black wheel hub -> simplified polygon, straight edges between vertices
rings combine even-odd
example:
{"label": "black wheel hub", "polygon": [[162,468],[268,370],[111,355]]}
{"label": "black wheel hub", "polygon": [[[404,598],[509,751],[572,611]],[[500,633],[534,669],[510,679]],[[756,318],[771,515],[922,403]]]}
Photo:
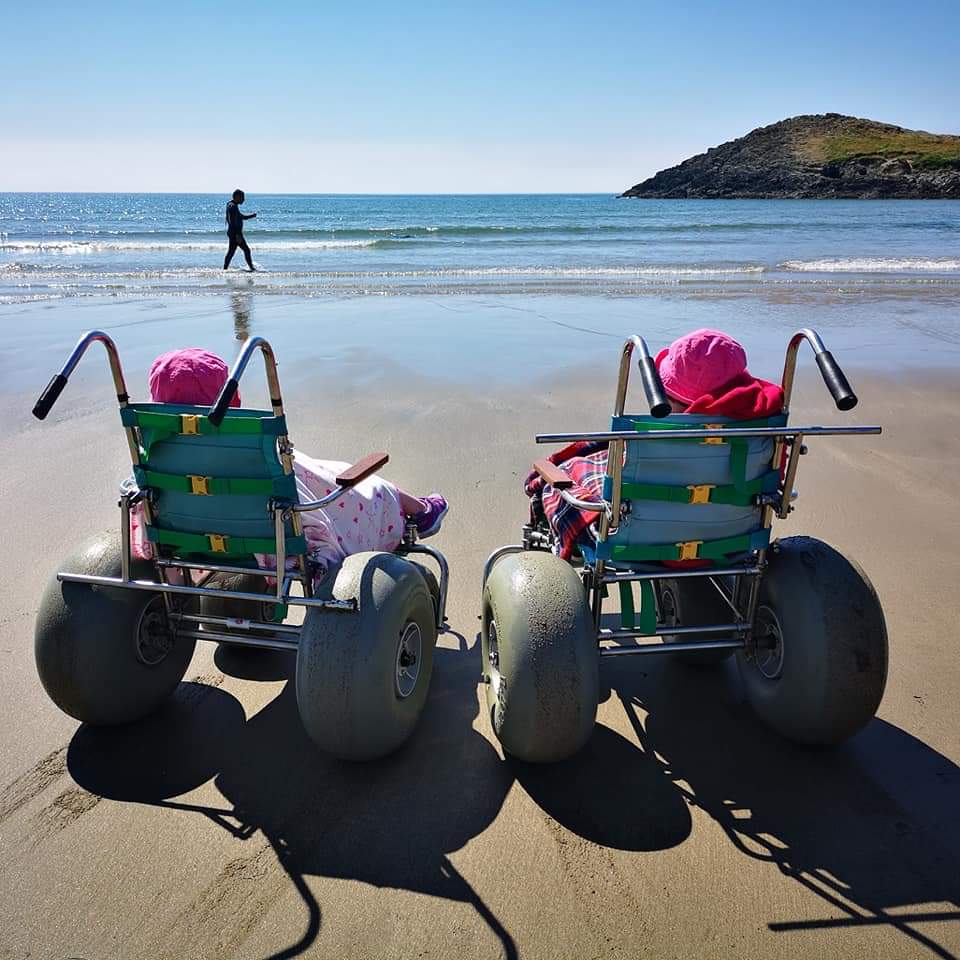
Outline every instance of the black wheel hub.
{"label": "black wheel hub", "polygon": [[419,675],[422,640],[421,630],[417,623],[410,621],[404,627],[400,633],[397,650],[395,677],[395,692],[398,698],[405,699],[413,693],[416,687]]}
{"label": "black wheel hub", "polygon": [[782,630],[777,617],[772,608],[762,605],[757,608],[753,631],[753,659],[755,667],[762,676],[771,681],[776,680],[782,674],[784,658],[784,647]]}
{"label": "black wheel hub", "polygon": [[136,631],[135,644],[137,659],[146,666],[156,666],[164,660],[173,648],[175,639],[171,629],[162,597],[156,596],[148,603],[141,613]]}

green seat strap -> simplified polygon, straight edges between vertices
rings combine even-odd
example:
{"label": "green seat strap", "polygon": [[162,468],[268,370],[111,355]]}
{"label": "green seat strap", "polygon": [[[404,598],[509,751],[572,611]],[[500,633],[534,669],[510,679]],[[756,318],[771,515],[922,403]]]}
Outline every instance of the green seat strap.
{"label": "green seat strap", "polygon": [[[268,416],[258,417],[226,416],[219,426],[214,426],[205,415],[196,415],[196,432],[201,435],[220,434],[238,434],[255,435],[263,433],[278,433],[276,422],[282,418]],[[183,417],[188,415],[142,411],[128,407],[121,410],[121,419],[125,426],[136,426],[142,429],[150,429],[175,434],[182,434]]]}
{"label": "green seat strap", "polygon": [[744,438],[730,438],[730,472],[733,479],[735,490],[742,493],[746,488],[746,471],[748,451],[748,441]]}
{"label": "green seat strap", "polygon": [[[715,560],[722,559],[730,554],[741,553],[765,548],[769,543],[770,531],[768,527],[751,533],[733,537],[701,542],[695,558]],[[669,544],[613,545],[609,555],[612,561],[648,562],[676,561],[681,559],[681,548],[677,543]]]}
{"label": "green seat strap", "polygon": [[646,635],[654,634],[656,627],[656,610],[653,585],[650,581],[640,581],[640,589],[641,607],[639,629]]}
{"label": "green seat strap", "polygon": [[[153,542],[172,547],[181,552],[236,556],[258,553],[276,554],[276,540],[272,538],[259,538],[227,536],[222,537],[226,550],[214,550],[209,535],[174,531],[152,525],[147,527],[148,538]],[[287,540],[288,554],[292,555],[303,552],[305,548],[302,538],[292,537]]]}
{"label": "green seat strap", "polygon": [[[214,477],[198,478],[206,481],[204,492],[210,495],[273,495],[281,492],[278,487],[288,485],[288,477],[282,476],[274,479],[250,478],[218,478]],[[189,477],[142,469],[143,486],[182,493],[194,493],[193,484]]]}
{"label": "green seat strap", "polygon": [[619,581],[620,604],[621,612],[621,624],[624,629],[633,629],[635,625],[635,612],[633,600],[632,583],[628,581]]}
{"label": "green seat strap", "polygon": [[159,413],[140,410],[131,406],[120,409],[121,421],[125,427],[136,427],[140,429],[144,457],[148,456],[153,445],[172,436],[183,435],[261,435],[278,436],[286,433],[285,417],[268,416],[258,417],[227,416],[218,427],[214,426],[205,415],[182,415],[193,418],[192,426],[196,428],[196,434],[183,434],[184,421],[181,414]]}
{"label": "green seat strap", "polygon": [[[707,429],[706,423],[681,423],[668,417],[662,420],[654,421],[632,421],[636,432],[651,432],[685,430],[702,430]],[[756,429],[770,426],[770,419],[780,419],[772,417],[750,420],[738,420],[720,423],[720,428]],[[672,438],[670,442],[704,443],[703,438]],[[734,439],[744,440],[748,438],[717,437],[727,443]]]}
{"label": "green seat strap", "polygon": [[[717,504],[741,506],[752,506],[754,497],[758,494],[774,490],[779,474],[774,471],[770,471],[738,488],[736,485],[715,485],[708,492],[708,504]],[[643,500],[687,504],[691,503],[691,489],[687,486],[681,486],[624,482],[621,486],[621,497],[627,500]]]}
{"label": "green seat strap", "polygon": [[623,629],[633,630],[637,626],[642,634],[651,635],[656,631],[656,611],[653,587],[650,581],[640,581],[640,599],[641,603],[639,621],[638,625],[634,603],[632,585],[631,581],[618,581],[620,596],[621,622]]}

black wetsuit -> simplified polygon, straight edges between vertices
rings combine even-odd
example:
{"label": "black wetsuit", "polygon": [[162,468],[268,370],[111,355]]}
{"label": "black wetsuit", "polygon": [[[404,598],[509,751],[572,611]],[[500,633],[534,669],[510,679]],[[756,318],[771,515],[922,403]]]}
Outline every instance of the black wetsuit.
{"label": "black wetsuit", "polygon": [[224,263],[224,269],[228,268],[234,254],[238,246],[243,252],[248,266],[251,270],[255,270],[250,250],[243,236],[243,221],[247,218],[240,211],[236,201],[232,200],[227,204],[225,217],[228,236],[228,249]]}

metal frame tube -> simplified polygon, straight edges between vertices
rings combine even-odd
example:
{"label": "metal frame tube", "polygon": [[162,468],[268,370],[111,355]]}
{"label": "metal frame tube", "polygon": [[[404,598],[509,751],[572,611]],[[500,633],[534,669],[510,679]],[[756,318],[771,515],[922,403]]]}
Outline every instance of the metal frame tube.
{"label": "metal frame tube", "polygon": [[122,493],[119,503],[121,514],[121,576],[125,581],[130,579],[131,547],[130,518],[130,496]]}
{"label": "metal frame tube", "polygon": [[346,492],[348,488],[338,486],[329,494],[317,500],[299,502],[290,506],[289,509],[295,513],[307,512],[322,508],[337,500]]}
{"label": "metal frame tube", "polygon": [[[57,579],[62,582],[75,582],[116,588],[140,590],[165,594],[176,594],[190,596],[205,596],[222,600],[225,596],[223,591],[197,587],[139,580],[124,581],[120,578],[106,577],[58,572]],[[283,603],[294,606],[317,607],[333,610],[354,612],[357,608],[353,600],[324,600],[311,597],[300,597],[285,593],[280,599]],[[263,602],[270,599],[270,594],[263,594],[229,591],[229,599],[247,600],[257,602]],[[291,578],[285,578],[283,583],[289,583]]]}
{"label": "metal frame tube", "polygon": [[626,398],[629,376],[630,359],[635,348],[639,349],[642,356],[651,357],[648,346],[644,338],[638,335],[631,335],[623,345],[620,362],[614,411],[617,416],[622,415],[625,407]]}
{"label": "metal frame tube", "polygon": [[690,634],[694,635],[704,633],[743,633],[746,629],[746,625],[742,622],[741,623],[688,626],[666,626],[658,627],[652,632],[647,633],[637,630],[623,629],[615,630],[603,628],[598,631],[598,640],[619,639],[632,639],[646,637],[683,635]]}
{"label": "metal frame tube", "polygon": [[284,510],[275,507],[274,514],[276,549],[276,569],[278,573],[276,580],[276,594],[278,601],[282,601],[284,594],[284,587],[286,579],[286,558],[285,525]]}
{"label": "metal frame tube", "polygon": [[210,563],[205,561],[191,561],[160,559],[155,562],[162,568],[174,568],[188,570],[201,570],[213,573],[226,573],[247,574],[265,577],[275,577],[277,573],[276,569],[261,568],[257,567],[253,568]]}
{"label": "metal frame tube", "polygon": [[607,505],[605,501],[586,501],[577,498],[565,490],[555,488],[557,493],[568,503],[578,509],[585,511],[599,513],[607,509]]}
{"label": "metal frame tube", "polygon": [[227,627],[234,627],[234,629],[273,632],[280,634],[287,634],[299,637],[301,632],[301,626],[271,623],[256,620],[219,617],[215,616],[179,612],[172,615],[171,619],[178,623],[188,621],[192,623],[205,624]]}
{"label": "metal frame tube", "polygon": [[741,639],[734,641],[705,641],[666,643],[652,643],[622,647],[600,647],[599,652],[600,657],[610,657],[634,655],[655,655],[727,649],[731,650],[742,649],[745,645]]}
{"label": "metal frame tube", "polygon": [[511,553],[515,553],[524,552],[525,548],[522,544],[505,545],[493,551],[488,557],[484,565],[482,577],[482,585],[484,587],[495,563],[504,556]]}
{"label": "metal frame tube", "polygon": [[229,378],[239,382],[255,350],[259,349],[263,353],[265,370],[274,416],[283,416],[283,406],[276,361],[274,351],[268,341],[261,337],[256,336],[247,339],[242,346],[230,372]]}
{"label": "metal frame tube", "polygon": [[444,555],[436,549],[418,543],[402,547],[402,553],[407,554],[413,553],[432,557],[437,564],[440,571],[437,617],[437,630],[442,632],[445,628],[446,613],[445,615],[449,582],[449,565]]}
{"label": "metal frame tube", "polygon": [[[606,518],[602,517],[599,532],[601,542],[605,541],[611,530],[616,530],[619,522],[621,495],[620,491],[624,454],[623,439],[611,436],[607,460],[607,475],[610,479],[613,493],[610,508],[610,516]],[[614,416],[622,416],[625,407],[631,360],[634,349],[638,349],[643,357],[650,357],[649,349],[645,340],[640,335],[631,335],[622,346],[614,408]],[[537,443],[541,442],[538,436]]]}
{"label": "metal frame tube", "polygon": [[777,517],[784,520],[789,514],[791,507],[791,493],[798,469],[804,435],[798,432],[793,439],[782,486],[783,492]]}
{"label": "metal frame tube", "polygon": [[[130,402],[118,350],[114,341],[108,334],[99,330],[90,330],[79,339],[70,355],[59,372],[67,380],[92,343],[99,342],[104,346],[108,359],[117,399],[121,409],[125,408]],[[132,462],[136,466],[140,464],[139,447],[138,439],[132,427],[124,427]],[[149,502],[144,501],[144,508],[147,520],[151,519]]]}
{"label": "metal frame tube", "polygon": [[[740,618],[741,614],[733,599],[733,591],[730,596],[715,577],[710,577],[709,582],[715,588],[735,617]],[[736,591],[736,584],[732,590]]]}
{"label": "metal frame tube", "polygon": [[882,427],[878,425],[852,426],[826,426],[810,425],[797,427],[779,427],[695,429],[669,430],[650,432],[616,431],[602,431],[590,433],[550,434],[537,434],[534,441],[539,444],[615,440],[630,442],[689,439],[704,439],[730,437],[751,438],[772,437],[777,438],[794,437],[799,435],[814,436],[878,435],[882,433]]}
{"label": "metal frame tube", "polygon": [[240,646],[244,646],[296,652],[299,645],[298,641],[291,641],[283,640],[278,637],[271,638],[247,636],[230,633],[211,631],[177,630],[177,636],[219,642],[224,642]]}
{"label": "metal frame tube", "polygon": [[669,568],[655,573],[649,572],[618,571],[613,570],[605,574],[604,583],[615,583],[623,581],[639,581],[650,580],[700,578],[708,577],[753,575],[761,572],[761,568],[754,565],[746,567],[712,568],[694,569],[687,570]]}
{"label": "metal frame tube", "polygon": [[78,341],[67,360],[59,372],[61,376],[68,379],[90,345],[95,341],[103,344],[106,350],[115,386],[118,402],[125,407],[129,401],[128,395],[117,348],[111,337],[107,334],[99,330],[91,330],[84,334]]}
{"label": "metal frame tube", "polygon": [[825,345],[817,332],[809,328],[803,328],[795,333],[789,341],[786,352],[781,384],[784,396],[783,413],[789,412],[799,347],[804,340],[808,342],[816,355],[823,353],[826,349]]}

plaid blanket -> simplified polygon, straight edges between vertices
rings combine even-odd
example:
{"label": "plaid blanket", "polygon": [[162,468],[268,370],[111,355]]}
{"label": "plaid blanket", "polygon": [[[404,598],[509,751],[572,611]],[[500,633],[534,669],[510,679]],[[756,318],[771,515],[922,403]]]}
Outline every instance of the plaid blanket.
{"label": "plaid blanket", "polygon": [[[558,541],[560,558],[570,560],[578,542],[591,537],[588,529],[599,517],[598,513],[579,510],[567,503],[551,485],[547,483],[534,470],[525,479],[524,490],[528,497],[541,496],[544,513],[551,529]],[[606,473],[608,450],[607,442],[576,442],[551,455],[548,459],[555,464],[563,466],[574,482],[569,492],[579,499],[590,501],[602,501],[603,481]]]}
{"label": "plaid blanket", "polygon": [[[737,419],[751,419],[778,414],[783,408],[783,392],[779,386],[757,378],[745,372],[713,394],[704,394],[687,408],[688,413],[714,414]],[[581,511],[570,505],[534,471],[525,478],[524,490],[531,499],[542,495],[543,510],[550,527],[557,539],[560,558],[570,560],[578,542],[590,542],[589,528],[598,518],[598,513]],[[577,499],[600,502],[607,463],[608,443],[578,441],[548,457],[552,463],[563,466],[574,481],[570,491]],[[710,561],[663,561],[666,567],[689,567],[709,565]],[[781,472],[784,468],[786,452],[784,448],[784,459],[781,463]]]}

